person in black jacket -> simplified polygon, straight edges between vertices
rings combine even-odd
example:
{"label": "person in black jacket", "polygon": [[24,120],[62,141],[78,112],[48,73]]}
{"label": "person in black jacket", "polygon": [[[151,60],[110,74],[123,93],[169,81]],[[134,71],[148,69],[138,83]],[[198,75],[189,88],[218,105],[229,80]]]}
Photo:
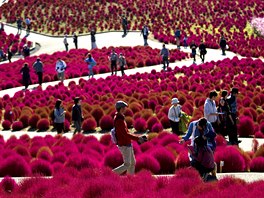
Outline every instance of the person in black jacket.
{"label": "person in black jacket", "polygon": [[95,34],[96,36],[96,32],[93,28],[91,31],[91,49],[96,49],[97,48]]}
{"label": "person in black jacket", "polygon": [[200,57],[202,61],[203,64],[205,59],[205,54],[207,53],[205,44],[204,43],[202,39],[201,42],[199,46],[200,56]]}
{"label": "person in black jacket", "polygon": [[127,34],[127,26],[128,24],[127,19],[123,14],[122,19],[122,23],[123,33],[122,37],[125,37]]}
{"label": "person in black jacket", "polygon": [[75,128],[74,133],[75,135],[77,131],[79,134],[81,131],[81,123],[83,119],[81,107],[81,101],[79,97],[75,97],[74,100],[74,104],[72,108],[72,120],[74,123]]}
{"label": "person in black jacket", "polygon": [[73,32],[73,42],[75,46],[76,49],[78,49],[78,37],[75,32],[74,34]]}
{"label": "person in black jacket", "polygon": [[24,65],[20,71],[20,72],[22,75],[22,79],[23,83],[25,86],[25,90],[27,89],[31,81],[30,77],[30,73],[29,73],[30,71],[28,65],[28,63],[24,63]]}
{"label": "person in black jacket", "polygon": [[196,52],[197,46],[193,40],[190,46],[191,52],[192,50],[191,54],[193,58],[193,64],[195,64],[196,60]]}
{"label": "person in black jacket", "polygon": [[222,55],[226,55],[225,52],[227,43],[225,38],[223,34],[222,33],[220,40],[220,46],[222,50]]}

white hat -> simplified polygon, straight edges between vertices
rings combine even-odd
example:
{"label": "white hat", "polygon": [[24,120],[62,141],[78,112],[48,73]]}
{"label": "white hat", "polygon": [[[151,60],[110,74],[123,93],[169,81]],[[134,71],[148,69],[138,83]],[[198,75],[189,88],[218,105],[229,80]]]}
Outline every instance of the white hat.
{"label": "white hat", "polygon": [[126,103],[123,101],[117,101],[115,105],[116,109],[119,109],[123,107],[127,107],[128,106],[127,103]]}
{"label": "white hat", "polygon": [[172,105],[177,104],[179,103],[179,100],[176,98],[174,98],[171,100],[171,104],[174,104]]}

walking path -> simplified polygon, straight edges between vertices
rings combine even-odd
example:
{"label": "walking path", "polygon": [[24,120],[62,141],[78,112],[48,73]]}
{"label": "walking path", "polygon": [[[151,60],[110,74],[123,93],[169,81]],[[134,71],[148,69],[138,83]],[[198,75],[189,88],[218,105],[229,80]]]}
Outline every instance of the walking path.
{"label": "walking path", "polygon": [[[143,44],[143,38],[139,32],[129,32],[125,38],[122,38],[122,32],[110,32],[106,33],[99,33],[96,35],[97,45],[99,48],[112,46],[116,47],[121,46],[137,46]],[[47,36],[31,32],[27,39],[31,41],[36,42],[40,44],[40,49],[36,51],[30,55],[39,55],[44,53],[51,54],[57,51],[61,51],[65,50],[62,37],[55,37]],[[220,49],[207,49],[206,62],[222,60],[226,58],[232,58],[238,56],[232,52],[227,52],[227,56],[222,56]],[[244,179],[250,182],[256,180],[264,180],[264,173],[228,173],[224,174],[217,174],[220,178],[227,175],[230,175]],[[8,139],[10,136],[14,135],[18,137],[26,133],[31,137],[38,136],[52,135],[56,135],[56,133],[48,132],[22,132],[0,131],[0,135],[3,135],[4,139]],[[137,73],[151,72],[151,70],[162,71],[162,65],[154,65],[156,66],[151,66],[126,70],[126,74],[129,75]],[[91,43],[91,39],[89,35],[79,36],[78,39],[79,48],[83,48],[90,49]],[[247,151],[251,151],[252,138],[240,138],[243,142],[239,145],[243,150]],[[192,59],[190,59],[177,62],[169,64],[172,69],[177,66],[177,67],[188,66],[192,65],[193,61]],[[2,97],[6,94],[8,94],[12,97],[14,93],[23,89],[25,87],[19,87],[0,91],[0,97]],[[162,44],[157,41],[153,40],[148,41],[150,47],[155,48],[162,49]],[[8,34],[11,33],[16,34],[17,28],[5,25],[5,30]],[[50,85],[56,85],[60,81],[53,81],[55,82],[43,83],[43,89]],[[63,81],[66,87],[70,81],[74,81],[78,83],[80,78],[75,78],[74,79],[70,79]],[[104,74],[100,74],[93,76],[96,78],[104,78],[110,75],[110,73],[106,73]],[[73,40],[70,36],[68,39],[69,49],[74,48]],[[166,45],[168,49],[175,49],[177,46],[170,44]],[[72,133],[67,133],[63,135],[72,138]],[[182,48],[180,49],[185,52],[190,52],[189,48],[186,49]],[[264,143],[264,139],[258,139],[260,145]],[[197,55],[197,64],[200,64],[201,62],[200,58]],[[30,85],[28,89],[32,89],[38,85]],[[92,134],[99,138],[103,134]],[[26,35],[25,31],[22,31],[21,37]],[[242,58],[240,55],[238,58]],[[117,74],[121,76],[121,73]],[[86,77],[80,77],[83,78],[88,78]]]}

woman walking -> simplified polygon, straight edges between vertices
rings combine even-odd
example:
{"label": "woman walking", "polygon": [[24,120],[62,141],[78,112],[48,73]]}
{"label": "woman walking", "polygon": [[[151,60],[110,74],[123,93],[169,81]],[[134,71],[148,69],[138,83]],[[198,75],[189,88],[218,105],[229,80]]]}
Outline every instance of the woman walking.
{"label": "woman walking", "polygon": [[20,72],[22,75],[22,79],[23,83],[25,86],[25,90],[26,90],[31,82],[30,73],[29,73],[30,71],[28,65],[28,63],[24,63],[24,65],[20,71]]}
{"label": "woman walking", "polygon": [[65,119],[65,115],[66,111],[64,111],[62,104],[62,102],[59,98],[56,102],[54,112],[54,123],[58,134],[62,134],[62,132],[65,132],[64,125]]}

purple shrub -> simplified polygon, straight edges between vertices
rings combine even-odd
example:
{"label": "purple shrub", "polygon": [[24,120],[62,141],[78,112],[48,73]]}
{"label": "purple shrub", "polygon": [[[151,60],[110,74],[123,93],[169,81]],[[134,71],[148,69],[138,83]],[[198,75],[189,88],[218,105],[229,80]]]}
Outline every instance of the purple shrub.
{"label": "purple shrub", "polygon": [[166,149],[162,147],[159,147],[150,152],[151,156],[153,156],[158,161],[160,165],[160,169],[159,173],[162,174],[173,174],[175,170],[175,167],[174,158],[173,154]]}
{"label": "purple shrub", "polygon": [[113,144],[111,139],[111,135],[109,134],[103,134],[105,135],[101,136],[99,141],[102,145],[107,146],[112,145]]}
{"label": "purple shrub", "polygon": [[188,155],[188,151],[186,150],[184,151],[183,151],[180,153],[179,154],[176,159],[176,167],[177,169],[187,167],[191,166],[190,165],[190,160]]}
{"label": "purple shrub", "polygon": [[78,170],[80,170],[84,168],[93,168],[98,167],[98,165],[95,161],[91,159],[88,156],[84,155],[77,154],[69,156],[66,162],[65,163],[65,167],[72,167]]}
{"label": "purple shrub", "polygon": [[215,162],[216,162],[218,166],[218,171],[219,169],[219,167],[220,161],[224,161],[224,165],[222,169],[223,172],[240,172],[245,171],[246,167],[246,163],[245,160],[242,155],[236,147],[232,146],[227,146],[225,147],[217,147],[214,157],[215,157]]}
{"label": "purple shrub", "polygon": [[2,188],[5,192],[10,193],[11,193],[18,187],[15,181],[15,180],[8,176],[7,176],[3,178],[0,184],[1,190]]}
{"label": "purple shrub", "polygon": [[122,156],[120,152],[116,147],[115,149],[113,149],[107,152],[104,157],[104,166],[110,167],[111,168],[115,168],[121,165],[123,162]]}
{"label": "purple shrub", "polygon": [[44,118],[40,119],[37,123],[37,129],[41,131],[45,131],[49,129],[50,125],[50,122],[47,118]]}
{"label": "purple shrub", "polygon": [[114,126],[113,119],[112,117],[108,115],[104,115],[100,120],[99,125],[100,126],[102,130],[111,130],[113,127]]}
{"label": "purple shrub", "polygon": [[157,122],[159,123],[156,123],[152,126],[151,131],[153,132],[157,132],[158,133],[163,131],[163,127],[161,123]]}
{"label": "purple shrub", "polygon": [[153,141],[148,141],[140,145],[140,148],[142,152],[145,152],[153,148],[154,146],[152,142]]}
{"label": "purple shrub", "polygon": [[32,174],[47,176],[51,176],[52,174],[52,167],[50,163],[45,160],[39,159],[35,159],[37,160],[32,161],[30,165],[31,166],[31,170]]}
{"label": "purple shrub", "polygon": [[19,131],[23,129],[24,127],[23,128],[23,123],[20,121],[15,121],[12,125],[12,130],[15,131]]}
{"label": "purple shrub", "polygon": [[165,132],[162,136],[158,136],[160,143],[162,146],[165,146],[171,143],[178,143],[180,139],[179,138],[178,136],[174,134],[170,134]]}
{"label": "purple shrub", "polygon": [[128,116],[124,118],[126,119],[125,120],[127,124],[128,129],[129,128],[132,128],[134,124],[134,119],[132,117]]}
{"label": "purple shrub", "polygon": [[253,159],[252,160],[250,164],[250,171],[253,172],[263,172],[264,170],[264,157],[257,157]]}
{"label": "purple shrub", "polygon": [[28,165],[24,159],[24,158],[18,155],[14,155],[2,160],[2,162],[0,165],[0,177],[3,177],[7,175],[14,177],[20,177],[29,176],[31,172],[30,173],[30,169]]}
{"label": "purple shrub", "polygon": [[249,137],[249,136],[254,134],[254,123],[252,119],[253,118],[250,118],[246,116],[240,118],[240,121],[238,125],[238,134],[242,137]]}
{"label": "purple shrub", "polygon": [[104,112],[98,105],[96,108],[91,111],[91,115],[93,116],[96,121],[98,126],[99,126],[99,122],[102,117],[103,117],[104,113]]}
{"label": "purple shrub", "polygon": [[9,120],[5,120],[2,122],[2,126],[4,130],[10,130],[11,126],[11,122]]}
{"label": "purple shrub", "polygon": [[153,157],[149,155],[143,154],[141,155],[139,155],[136,160],[136,172],[139,172],[141,170],[148,170],[152,172],[154,174],[158,174],[160,170],[160,166],[158,161]]}
{"label": "purple shrub", "polygon": [[19,118],[19,122],[20,120],[23,124],[23,128],[26,128],[29,124],[29,116],[27,115],[23,115]]}
{"label": "purple shrub", "polygon": [[83,131],[91,131],[95,130],[95,129],[97,125],[96,120],[93,118],[89,118],[87,119],[83,122],[82,127]]}
{"label": "purple shrub", "polygon": [[134,122],[134,126],[135,130],[139,132],[143,132],[146,131],[147,127],[147,123],[146,123],[145,119],[141,118],[137,118]]}
{"label": "purple shrub", "polygon": [[219,135],[217,135],[215,139],[217,147],[218,146],[222,146],[227,145],[227,142],[223,136]]}
{"label": "purple shrub", "polygon": [[54,163],[58,162],[63,163],[67,160],[67,157],[65,153],[61,151],[62,152],[58,152],[54,154],[52,159],[51,162]]}
{"label": "purple shrub", "polygon": [[168,116],[164,115],[166,116],[163,116],[160,120],[161,123],[164,129],[167,129],[171,127],[170,122],[168,118]]}

